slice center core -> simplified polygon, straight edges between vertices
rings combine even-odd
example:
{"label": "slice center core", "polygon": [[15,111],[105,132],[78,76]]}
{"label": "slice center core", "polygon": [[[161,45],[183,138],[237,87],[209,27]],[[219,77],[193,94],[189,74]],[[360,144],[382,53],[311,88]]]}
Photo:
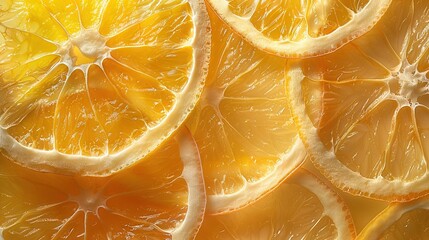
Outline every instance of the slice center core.
{"label": "slice center core", "polygon": [[405,67],[404,67],[397,73],[392,74],[392,78],[389,82],[389,86],[392,93],[403,100],[405,100],[409,105],[413,106],[418,104],[418,98],[424,95],[429,94],[429,81],[426,77],[425,74],[418,71],[416,65],[410,65]]}
{"label": "slice center core", "polygon": [[59,54],[62,58],[62,62],[66,64],[72,72],[76,68],[84,69],[93,64],[101,65],[102,60],[108,56],[109,49],[106,45],[106,38],[100,34],[97,30],[92,29],[88,29],[82,31],[75,36],[71,37],[68,41],[66,41],[60,49]]}

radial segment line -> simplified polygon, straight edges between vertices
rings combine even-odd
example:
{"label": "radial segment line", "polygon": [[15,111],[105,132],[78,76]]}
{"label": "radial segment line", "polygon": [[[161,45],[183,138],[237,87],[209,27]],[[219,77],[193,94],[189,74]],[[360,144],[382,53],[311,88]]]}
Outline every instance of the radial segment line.
{"label": "radial segment line", "polygon": [[[181,4],[168,8],[155,12],[151,15],[149,15],[144,18],[140,19],[137,21],[133,23],[129,24],[125,26],[117,32],[116,32],[112,35],[108,36],[108,40],[109,39],[113,38],[127,31],[131,28],[142,23],[143,22],[152,17],[155,15],[159,15],[163,13],[170,12],[175,9],[182,8],[184,8],[184,4],[182,2]],[[158,4],[162,1],[154,1],[151,3],[156,3]],[[173,26],[176,27],[178,26]],[[149,27],[151,27],[150,25]]]}
{"label": "radial segment line", "polygon": [[66,30],[65,26],[56,18],[46,5],[44,1],[42,0],[40,0],[40,2],[48,13],[52,20],[54,20],[62,29],[66,34],[68,38],[70,37],[70,33]]}
{"label": "radial segment line", "polygon": [[[18,98],[18,100],[13,103],[0,117],[0,121],[4,120],[4,118],[9,111],[14,107],[22,100],[27,96],[29,92],[35,89],[40,83],[44,81],[49,74],[53,72],[56,68],[62,64],[61,62],[57,62],[52,66],[46,74],[45,74],[38,80],[27,89],[22,96]],[[6,129],[10,127],[9,125]],[[24,117],[26,116],[21,116]],[[4,126],[3,127],[4,129]]]}
{"label": "radial segment line", "polygon": [[101,122],[97,112],[96,111],[90,94],[89,89],[88,77],[89,67],[84,74],[85,82],[86,94],[88,98],[89,104],[91,105],[91,109],[94,115],[96,121],[99,125],[101,128],[106,139],[104,152],[105,150],[105,155],[108,155],[109,153],[109,140],[107,132],[104,126]]}
{"label": "radial segment line", "polygon": [[[419,144],[420,149],[422,153],[423,157],[425,161],[423,161],[424,164],[426,169],[428,169],[428,164],[427,162],[429,161],[428,156],[427,157],[425,151],[424,147],[419,130],[417,123],[416,116],[416,109],[414,108],[412,109],[411,110],[411,117],[413,124],[413,125],[415,132],[416,137]],[[429,110],[429,108],[428,108],[425,106],[426,111]],[[428,112],[429,114],[429,111]]]}
{"label": "radial segment line", "polygon": [[128,101],[127,97],[123,95],[116,85],[107,75],[105,71],[103,66],[101,66],[102,71],[104,75],[107,80],[111,85],[115,91],[118,97],[125,103],[129,106],[130,106],[139,113],[142,120],[145,124],[146,128],[149,128],[149,126],[145,119],[145,115],[140,109],[135,107]]}
{"label": "radial segment line", "polygon": [[60,228],[58,230],[54,235],[52,238],[52,240],[54,240],[58,239],[59,235],[61,232],[71,220],[73,220],[74,217],[80,212],[82,211],[80,210],[76,210],[71,216],[62,223]]}
{"label": "radial segment line", "polygon": [[9,27],[5,25],[6,24],[0,22],[0,26],[4,27],[6,29],[13,29],[13,30],[28,34],[34,36],[43,40],[46,42],[50,43],[58,47],[60,47],[60,44],[52,40],[46,38],[37,34],[22,29]]}
{"label": "radial segment line", "polygon": [[351,124],[350,125],[344,133],[338,140],[338,144],[334,147],[334,152],[336,152],[338,151],[341,144],[340,143],[344,142],[344,141],[357,124],[367,117],[368,115],[373,113],[381,104],[382,103],[387,99],[386,96],[382,96],[382,97],[377,98],[373,103],[368,106],[364,113],[363,112],[359,118],[358,118]]}
{"label": "radial segment line", "polygon": [[234,127],[223,115],[221,115],[221,119],[239,136],[247,143],[251,146],[252,146],[256,149],[262,152],[269,154],[269,156],[273,157],[277,157],[276,155],[272,155],[272,154],[267,152],[263,150],[259,147],[254,144]]}
{"label": "radial segment line", "polygon": [[134,222],[137,223],[142,224],[153,227],[159,231],[162,232],[167,233],[166,231],[161,228],[157,225],[153,223],[139,219],[132,218],[121,213],[113,211],[112,209],[107,207],[108,208],[104,208],[112,214],[123,218]]}
{"label": "radial segment line", "polygon": [[80,9],[79,6],[76,1],[78,0],[73,0],[73,2],[76,8],[78,16],[80,27],[80,29],[84,29],[83,23],[82,20],[82,16],[81,16],[82,14]]}
{"label": "radial segment line", "polygon": [[34,209],[32,209],[23,213],[20,218],[19,218],[14,222],[9,225],[4,227],[3,230],[5,230],[9,229],[14,226],[21,222],[28,216],[32,214],[33,213],[42,211],[53,208],[54,207],[61,205],[65,203],[67,203],[67,201],[63,201],[61,202],[48,205],[41,206]]}
{"label": "radial segment line", "polygon": [[135,73],[139,74],[147,78],[155,83],[157,83],[160,88],[168,92],[173,95],[177,98],[179,94],[169,89],[154,77],[150,75],[136,69],[132,67],[127,64],[119,62],[118,60],[112,57],[113,58],[108,58],[110,59],[123,67],[128,69]]}
{"label": "radial segment line", "polygon": [[100,33],[101,27],[101,26],[105,17],[105,15],[107,8],[111,1],[112,0],[106,0],[102,6],[102,7],[100,15],[100,19],[98,25],[98,29]]}
{"label": "radial segment line", "polygon": [[378,60],[370,56],[365,52],[364,51],[361,47],[356,44],[352,42],[350,44],[360,53],[365,57],[371,62],[376,65],[380,66],[383,69],[388,73],[391,73],[391,70],[390,70],[383,64]]}
{"label": "radial segment line", "polygon": [[[2,76],[7,73],[11,72],[19,67],[22,67],[30,63],[32,63],[42,59],[43,58],[50,56],[56,56],[60,57],[60,56],[54,53],[47,53],[49,54],[38,55],[38,56],[27,60],[21,63],[17,63],[17,65],[2,72],[0,72],[0,76]],[[57,61],[60,62],[60,60]]]}

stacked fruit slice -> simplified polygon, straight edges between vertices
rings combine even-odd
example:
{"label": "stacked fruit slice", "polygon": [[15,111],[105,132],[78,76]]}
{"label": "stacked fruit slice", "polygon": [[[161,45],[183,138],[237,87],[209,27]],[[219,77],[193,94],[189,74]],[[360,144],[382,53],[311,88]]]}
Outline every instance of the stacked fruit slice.
{"label": "stacked fruit slice", "polygon": [[427,140],[429,109],[428,101],[429,93],[429,50],[429,36],[427,28],[429,6],[427,1],[395,1],[376,26],[362,37],[353,41],[332,54],[302,61],[290,61],[287,66],[287,86],[291,105],[304,141],[318,166],[328,178],[341,188],[352,193],[392,201],[403,201],[412,199],[427,193],[429,189],[429,172],[427,168],[429,144]]}
{"label": "stacked fruit slice", "polygon": [[351,239],[355,237],[355,231],[350,213],[344,203],[334,191],[322,183],[315,177],[307,171],[300,170],[279,187],[262,199],[252,205],[236,211],[221,215],[206,215],[203,225],[196,239],[291,239],[295,238],[300,239]]}
{"label": "stacked fruit slice", "polygon": [[143,239],[147,237],[155,239],[189,239],[194,237],[203,218],[205,203],[204,186],[197,148],[189,132],[184,131],[173,138],[148,158],[132,167],[108,177],[67,176],[53,173],[43,173],[25,168],[9,161],[2,155],[0,159],[0,226],[3,230],[2,236],[6,239],[124,239],[132,237],[136,239]]}
{"label": "stacked fruit slice", "polygon": [[260,49],[276,55],[290,57],[307,57],[319,55],[334,51],[348,42],[362,35],[372,28],[390,4],[391,0],[334,0],[328,1],[318,0],[294,1],[276,0],[272,1],[256,0],[207,0],[218,15],[245,39],[250,43]]}
{"label": "stacked fruit slice", "polygon": [[210,12],[213,40],[212,53],[209,72],[204,90],[199,103],[189,119],[188,124],[199,146],[208,197],[208,211],[214,213],[218,213],[233,210],[244,206],[256,200],[276,186],[303,162],[305,153],[288,108],[284,88],[284,69],[285,59],[268,55],[254,48],[229,29],[217,16]]}
{"label": "stacked fruit slice", "polygon": [[368,226],[362,231],[358,237],[359,240],[386,239],[424,239],[428,237],[429,214],[429,201],[428,197],[425,197],[411,202],[399,204],[400,203],[393,204],[387,208],[368,224]]}
{"label": "stacked fruit slice", "polygon": [[0,12],[1,32],[0,94],[2,98],[0,104],[0,145],[14,161],[37,170],[48,171],[54,167],[56,172],[61,171],[89,175],[111,174],[147,155],[167,138],[182,123],[194,106],[202,89],[209,59],[210,37],[208,17],[202,0],[180,1],[157,1],[135,2],[109,1],[101,4],[96,1],[20,0],[4,3]]}

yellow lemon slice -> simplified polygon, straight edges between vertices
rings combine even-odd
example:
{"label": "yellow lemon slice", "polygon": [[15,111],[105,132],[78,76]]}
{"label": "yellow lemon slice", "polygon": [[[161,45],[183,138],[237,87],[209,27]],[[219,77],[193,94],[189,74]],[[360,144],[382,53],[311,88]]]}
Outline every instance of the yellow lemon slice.
{"label": "yellow lemon slice", "polygon": [[381,240],[396,239],[426,239],[428,235],[429,217],[429,201],[428,197],[423,197],[425,198],[406,203],[400,203],[392,204],[371,221],[359,235],[357,239],[362,240],[383,239]]}
{"label": "yellow lemon slice", "polygon": [[68,176],[51,173],[43,173],[31,170],[17,165],[0,154],[0,238],[5,240],[22,239],[90,239],[104,240],[111,239],[193,239],[202,221],[205,207],[205,195],[198,150],[190,133],[184,130],[165,143],[148,158],[132,167],[107,177]]}
{"label": "yellow lemon slice", "polygon": [[427,29],[429,2],[421,0],[394,1],[383,17],[371,31],[330,55],[301,61],[290,61],[287,68],[287,83],[290,102],[302,136],[316,164],[327,177],[344,190],[356,194],[392,201],[407,201],[429,191],[429,175],[428,166],[429,154],[428,128],[427,124],[429,117],[429,50],[429,34]]}
{"label": "yellow lemon slice", "polygon": [[3,3],[0,10],[0,59],[0,148],[4,149],[10,158],[22,165],[38,170],[48,171],[52,170],[89,175],[108,174],[129,165],[145,156],[172,134],[187,116],[199,97],[205,78],[210,48],[210,25],[204,2],[200,0],[143,1],[41,0],[16,0]]}
{"label": "yellow lemon slice", "polygon": [[375,25],[392,0],[284,0],[208,0],[209,4],[225,22],[248,41],[259,49],[281,56],[294,57],[306,57],[324,54],[333,51],[348,42],[362,35]]}
{"label": "yellow lemon slice", "polygon": [[295,127],[287,105],[284,83],[284,71],[285,59],[268,55],[254,48],[227,27],[216,15],[211,12],[213,35],[212,53],[209,72],[204,90],[199,103],[191,115],[187,124],[191,130],[198,144],[201,156],[208,196],[208,212],[221,212],[228,211],[242,207],[256,200],[276,186],[303,162],[305,152]]}
{"label": "yellow lemon slice", "polygon": [[241,239],[303,239],[314,240],[318,239],[322,240],[333,239],[352,239],[356,236],[351,216],[346,206],[339,196],[331,189],[322,183],[315,177],[306,171],[300,170],[295,173],[276,189],[266,196],[253,204],[234,212],[218,215],[210,215],[205,217],[202,227],[196,239],[232,239],[236,240]]}

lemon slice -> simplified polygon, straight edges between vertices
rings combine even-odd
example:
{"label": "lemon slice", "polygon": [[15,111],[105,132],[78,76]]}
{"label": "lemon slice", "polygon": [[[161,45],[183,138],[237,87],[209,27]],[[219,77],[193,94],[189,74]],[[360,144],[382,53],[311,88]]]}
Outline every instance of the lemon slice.
{"label": "lemon slice", "polygon": [[221,212],[228,211],[242,207],[256,200],[276,186],[302,163],[305,153],[287,106],[286,96],[284,86],[284,68],[285,60],[278,57],[268,55],[256,49],[247,43],[234,33],[213,13],[209,11],[212,23],[213,34],[211,62],[205,88],[198,104],[187,123],[197,142],[202,160],[208,196],[208,212]]}
{"label": "lemon slice", "polygon": [[224,21],[248,41],[259,49],[281,56],[294,57],[306,57],[324,54],[333,51],[348,42],[362,35],[375,25],[392,0],[318,0],[314,1],[306,0],[293,0],[289,1],[281,0],[273,0],[269,1],[257,0],[208,0],[211,6]]}
{"label": "lemon slice", "polygon": [[132,167],[107,177],[96,177],[68,176],[51,173],[41,173],[20,166],[0,155],[0,208],[3,212],[0,216],[0,239],[18,239],[143,239],[147,238],[158,239],[193,239],[202,221],[205,207],[205,195],[198,150],[193,139],[187,130],[183,130],[163,145],[145,160]]}
{"label": "lemon slice", "polygon": [[428,196],[414,201],[406,203],[400,203],[392,204],[371,221],[359,235],[357,239],[363,240],[382,239],[426,239],[428,235],[429,217],[429,201]]}
{"label": "lemon slice", "polygon": [[203,86],[209,59],[210,43],[209,21],[203,0],[142,1],[121,1],[45,0],[41,1],[27,0],[17,0],[3,3],[0,10],[0,58],[0,145],[14,161],[37,170],[49,171],[53,170],[88,175],[109,174],[126,166],[145,156],[172,134],[187,116],[197,101]]}
{"label": "lemon slice", "polygon": [[429,36],[427,28],[429,5],[427,1],[408,0],[392,3],[383,17],[372,30],[360,38],[353,41],[330,55],[301,61],[290,61],[288,65],[287,82],[290,102],[304,141],[314,159],[315,163],[329,179],[338,186],[351,193],[392,201],[404,201],[417,197],[429,191],[429,173],[428,169],[429,149],[427,120],[429,119],[429,63]]}
{"label": "lemon slice", "polygon": [[356,234],[353,224],[352,218],[346,206],[339,196],[331,189],[322,183],[314,176],[305,170],[300,170],[295,173],[276,189],[266,196],[253,204],[234,212],[218,215],[210,215],[206,216],[196,239],[300,239],[318,239],[322,240],[333,239],[354,239]]}

